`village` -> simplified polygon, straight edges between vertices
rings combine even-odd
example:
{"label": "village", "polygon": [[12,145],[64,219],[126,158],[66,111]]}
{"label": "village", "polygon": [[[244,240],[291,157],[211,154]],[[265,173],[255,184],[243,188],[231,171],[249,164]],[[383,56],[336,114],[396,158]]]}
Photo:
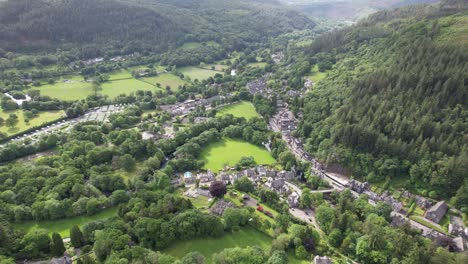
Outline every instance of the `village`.
{"label": "village", "polygon": [[[421,231],[423,236],[432,240],[441,239],[451,240],[455,246],[455,250],[460,252],[468,250],[468,228],[464,226],[463,221],[459,216],[451,215],[448,227],[448,232],[441,232],[442,228],[439,224],[444,216],[448,213],[449,209],[448,205],[443,201],[434,202],[430,199],[412,194],[407,191],[403,191],[401,197],[407,200],[413,200],[417,207],[425,211],[424,216],[424,220],[416,221],[408,217],[409,213],[405,208],[402,202],[394,197],[386,190],[380,195],[372,191],[369,182],[362,182],[352,179],[350,180],[344,175],[327,171],[316,159],[305,152],[303,142],[292,135],[297,126],[297,121],[293,114],[280,99],[277,104],[278,108],[277,114],[270,119],[270,126],[273,131],[281,132],[283,138],[287,143],[291,151],[299,158],[310,162],[312,173],[327,181],[336,191],[342,191],[346,188],[350,189],[356,198],[363,194],[367,195],[369,203],[374,206],[379,202],[383,202],[390,205],[392,209],[392,225],[396,227],[403,225],[406,221],[414,228]],[[434,226],[438,227],[437,229],[431,228]],[[428,224],[421,224],[425,221]]]}

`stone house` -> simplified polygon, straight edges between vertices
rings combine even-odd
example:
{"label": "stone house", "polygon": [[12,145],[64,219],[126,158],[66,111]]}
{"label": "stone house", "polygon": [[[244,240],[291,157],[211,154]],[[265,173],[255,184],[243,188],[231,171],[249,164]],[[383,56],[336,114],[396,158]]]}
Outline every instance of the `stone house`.
{"label": "stone house", "polygon": [[427,210],[425,214],[425,218],[435,223],[439,223],[441,220],[445,215],[448,209],[448,207],[446,203],[443,201],[441,201],[437,203],[428,210]]}

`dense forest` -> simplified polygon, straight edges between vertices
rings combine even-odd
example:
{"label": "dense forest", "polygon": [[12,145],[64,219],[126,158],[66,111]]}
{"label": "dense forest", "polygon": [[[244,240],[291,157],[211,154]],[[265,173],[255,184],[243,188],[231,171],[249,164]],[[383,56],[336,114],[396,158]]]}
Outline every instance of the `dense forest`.
{"label": "dense forest", "polygon": [[[459,188],[462,194],[468,185],[466,177],[468,154],[467,136],[468,120],[467,104],[468,100],[468,43],[458,35],[467,16],[466,12],[446,16],[449,8],[431,8],[421,6],[378,13],[356,26],[325,35],[306,50],[311,58],[327,55],[336,63],[328,78],[321,82],[304,100],[304,119],[299,133],[306,138],[308,149],[329,165],[340,163],[354,176],[374,182],[393,182],[403,179],[407,180],[405,187],[433,197],[453,197]],[[460,207],[466,206],[466,199],[456,201]]]}
{"label": "dense forest", "polygon": [[91,57],[114,53],[127,54],[135,52],[158,52],[190,42],[216,41],[227,49],[245,48],[246,44],[253,44],[270,37],[297,29],[313,27],[314,23],[303,15],[280,8],[274,2],[230,1],[219,1],[205,0],[201,1],[115,0],[73,0],[69,1],[33,0],[16,0],[3,2],[0,11],[0,48],[3,49],[0,56],[6,56],[8,51],[19,52],[31,52],[44,51],[55,52],[58,47],[62,50],[72,50],[81,57]]}

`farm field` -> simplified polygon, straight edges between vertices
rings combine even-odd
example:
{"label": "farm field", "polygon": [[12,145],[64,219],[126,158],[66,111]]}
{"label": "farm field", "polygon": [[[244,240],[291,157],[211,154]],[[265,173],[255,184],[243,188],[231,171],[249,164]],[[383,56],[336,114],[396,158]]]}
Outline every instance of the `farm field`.
{"label": "farm field", "polygon": [[149,83],[153,85],[157,85],[158,82],[160,84],[162,89],[165,89],[167,85],[168,86],[174,91],[178,89],[179,86],[183,86],[186,82],[177,76],[173,74],[169,73],[165,73],[157,76],[142,78],[141,80],[145,82]]}
{"label": "farm field", "polygon": [[179,69],[177,69],[185,75],[183,76],[188,76],[193,80],[197,79],[200,80],[209,79],[207,78],[212,77],[216,74],[221,72],[214,71],[209,69],[207,69],[191,66],[187,66],[189,67],[183,67]]}
{"label": "farm field", "polygon": [[59,233],[63,238],[69,237],[69,230],[73,225],[77,225],[81,227],[85,224],[92,221],[111,217],[117,215],[118,207],[112,207],[104,210],[97,214],[90,216],[79,216],[67,219],[54,220],[40,221],[28,221],[20,223],[14,224],[17,228],[27,231],[37,228],[46,229],[49,233],[55,232]]}
{"label": "farm field", "polygon": [[6,133],[8,136],[20,133],[32,127],[39,126],[43,124],[60,118],[66,114],[62,111],[48,111],[40,112],[38,116],[34,118],[29,120],[29,124],[25,123],[24,110],[18,110],[5,112],[0,109],[0,116],[5,120],[8,118],[9,114],[16,114],[18,117],[18,122],[16,126],[12,128],[8,127],[4,124],[4,125],[0,127],[0,132]]}
{"label": "farm field", "polygon": [[39,87],[34,87],[29,90],[39,90],[41,95],[47,96],[61,100],[71,101],[84,99],[85,98],[92,93],[91,83],[80,80],[74,80],[66,83],[62,81],[57,82],[54,84],[46,84]]}
{"label": "farm field", "polygon": [[266,149],[260,147],[244,141],[231,139],[227,138],[223,138],[221,141],[213,143],[204,148],[201,154],[202,160],[205,161],[204,169],[209,169],[215,172],[219,171],[226,165],[234,166],[243,156],[253,156],[257,164],[262,164],[267,165],[274,164],[276,161]]}
{"label": "farm field", "polygon": [[107,95],[112,98],[116,97],[121,94],[130,94],[131,92],[135,92],[139,90],[154,90],[152,91],[159,89],[153,85],[143,81],[135,79],[124,79],[122,80],[113,81],[107,82],[102,83],[102,90],[100,93],[104,95]]}
{"label": "farm field", "polygon": [[256,112],[255,108],[251,102],[243,101],[238,103],[237,103],[219,108],[218,110],[217,108],[217,116],[221,116],[229,114],[231,114],[236,117],[243,117],[247,119],[249,119],[255,117],[260,117],[260,115]]}
{"label": "farm field", "polygon": [[227,233],[223,236],[219,238],[202,238],[186,241],[179,241],[174,243],[168,248],[161,252],[180,258],[193,251],[197,251],[204,255],[208,263],[212,263],[212,255],[221,251],[226,248],[254,246],[258,246],[266,250],[270,246],[272,239],[265,234],[250,227],[246,227],[235,233]]}

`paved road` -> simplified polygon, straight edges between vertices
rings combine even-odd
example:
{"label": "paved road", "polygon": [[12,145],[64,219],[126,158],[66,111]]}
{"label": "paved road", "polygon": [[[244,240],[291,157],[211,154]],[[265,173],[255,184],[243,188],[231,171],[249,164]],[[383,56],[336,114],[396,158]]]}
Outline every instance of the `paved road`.
{"label": "paved road", "polygon": [[289,211],[289,213],[296,217],[309,224],[311,224],[318,230],[320,230],[320,228],[315,218],[315,213],[313,210],[309,209],[290,208]]}

